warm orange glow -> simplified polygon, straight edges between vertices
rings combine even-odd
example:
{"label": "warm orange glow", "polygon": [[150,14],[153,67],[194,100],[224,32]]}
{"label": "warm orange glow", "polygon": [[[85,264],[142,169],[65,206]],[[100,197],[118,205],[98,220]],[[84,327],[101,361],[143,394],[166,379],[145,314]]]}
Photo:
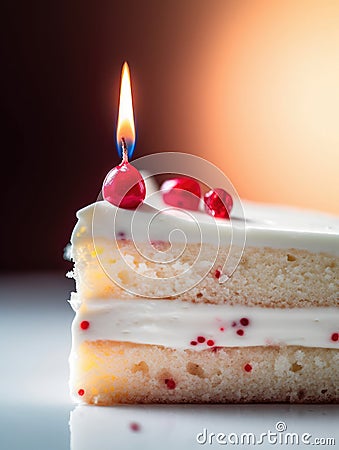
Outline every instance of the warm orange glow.
{"label": "warm orange glow", "polygon": [[128,64],[125,62],[122,69],[120,94],[119,105],[118,121],[117,128],[117,143],[120,155],[121,153],[121,139],[124,138],[127,144],[129,158],[132,156],[135,144],[135,130],[131,86],[130,73]]}
{"label": "warm orange glow", "polygon": [[[166,103],[168,112],[172,96],[177,103],[182,102],[169,120],[163,120],[176,140],[180,135],[180,147],[212,161],[231,179],[242,198],[262,202],[287,204],[339,214],[339,82],[339,2],[328,0],[252,0],[241,2],[223,2],[204,16],[204,32],[196,25],[199,33],[192,42],[199,42],[199,51],[191,51],[190,65],[186,63],[188,53],[182,52],[180,63],[181,70]],[[186,112],[190,104],[190,115]]]}

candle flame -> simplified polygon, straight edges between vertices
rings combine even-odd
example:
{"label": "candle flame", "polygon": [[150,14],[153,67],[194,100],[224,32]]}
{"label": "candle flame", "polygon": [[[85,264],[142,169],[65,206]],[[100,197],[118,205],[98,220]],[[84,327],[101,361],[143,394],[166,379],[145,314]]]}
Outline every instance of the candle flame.
{"label": "candle flame", "polygon": [[116,133],[118,151],[120,156],[122,156],[122,145],[121,141],[124,137],[127,147],[129,159],[133,154],[135,143],[135,130],[133,110],[132,94],[131,89],[130,73],[128,64],[125,62],[122,68],[119,107],[117,130],[117,135]]}

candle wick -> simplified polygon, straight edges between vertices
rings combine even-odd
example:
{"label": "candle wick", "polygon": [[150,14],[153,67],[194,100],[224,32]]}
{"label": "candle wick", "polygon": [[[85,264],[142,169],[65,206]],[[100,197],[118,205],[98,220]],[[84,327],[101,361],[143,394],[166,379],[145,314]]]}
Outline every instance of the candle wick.
{"label": "candle wick", "polygon": [[124,137],[121,138],[122,152],[122,162],[128,162],[128,151],[126,141]]}

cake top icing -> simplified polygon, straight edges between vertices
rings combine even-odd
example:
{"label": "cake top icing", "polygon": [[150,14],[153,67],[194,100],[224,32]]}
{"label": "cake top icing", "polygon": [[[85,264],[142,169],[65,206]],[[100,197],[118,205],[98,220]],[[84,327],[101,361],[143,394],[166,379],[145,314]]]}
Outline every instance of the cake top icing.
{"label": "cake top icing", "polygon": [[200,211],[186,211],[163,204],[160,192],[153,192],[137,210],[127,210],[115,207],[106,201],[98,201],[78,211],[77,215],[78,221],[74,229],[71,240],[75,246],[80,238],[98,238],[117,239],[122,236],[127,239],[143,242],[148,241],[193,242],[206,242],[221,245],[233,244],[262,247],[267,246],[274,248],[297,248],[317,252],[326,252],[330,254],[339,255],[339,217],[324,213],[282,206],[256,203],[247,201],[235,202],[231,216],[231,220],[216,219]]}

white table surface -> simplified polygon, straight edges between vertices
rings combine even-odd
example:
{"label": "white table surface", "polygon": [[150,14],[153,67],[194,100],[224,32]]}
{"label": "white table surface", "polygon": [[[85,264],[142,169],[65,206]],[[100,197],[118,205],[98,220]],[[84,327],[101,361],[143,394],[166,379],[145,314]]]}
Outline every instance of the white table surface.
{"label": "white table surface", "polygon": [[[314,448],[315,438],[335,438],[335,445],[319,445],[319,448],[339,448],[339,405],[177,405],[139,405],[109,407],[76,406],[71,403],[68,393],[68,357],[71,339],[70,329],[73,313],[66,301],[73,286],[72,281],[65,279],[62,273],[2,275],[0,279],[0,335],[1,348],[0,371],[1,375],[0,392],[1,411],[0,422],[0,450],[91,450],[158,449],[237,448]],[[261,433],[277,433],[278,444],[270,443],[265,436],[263,444],[249,445],[234,444],[237,435],[241,439],[241,433],[253,433],[258,440]],[[300,445],[285,445],[286,432],[298,433]],[[196,437],[205,429],[212,443],[199,444]],[[218,443],[214,434],[223,433],[229,436],[232,441],[224,445]],[[280,434],[276,429],[277,422],[283,422],[288,429]],[[308,438],[309,445],[300,443],[304,433],[312,435]],[[140,431],[132,431],[130,423],[138,423]],[[220,436],[221,443],[226,439]]]}

